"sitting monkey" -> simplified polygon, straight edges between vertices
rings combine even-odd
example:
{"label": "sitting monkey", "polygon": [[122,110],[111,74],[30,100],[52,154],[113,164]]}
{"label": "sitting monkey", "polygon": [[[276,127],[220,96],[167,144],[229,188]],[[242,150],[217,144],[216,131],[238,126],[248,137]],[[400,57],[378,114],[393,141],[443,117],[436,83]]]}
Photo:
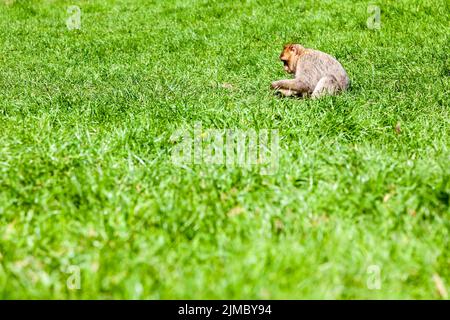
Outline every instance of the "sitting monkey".
{"label": "sitting monkey", "polygon": [[312,96],[312,98],[318,98],[326,94],[335,94],[348,88],[350,80],[343,66],[333,57],[321,51],[305,48],[298,44],[289,44],[284,46],[280,59],[284,65],[284,70],[295,75],[295,79],[274,81],[271,85],[271,88],[276,90],[285,96]]}

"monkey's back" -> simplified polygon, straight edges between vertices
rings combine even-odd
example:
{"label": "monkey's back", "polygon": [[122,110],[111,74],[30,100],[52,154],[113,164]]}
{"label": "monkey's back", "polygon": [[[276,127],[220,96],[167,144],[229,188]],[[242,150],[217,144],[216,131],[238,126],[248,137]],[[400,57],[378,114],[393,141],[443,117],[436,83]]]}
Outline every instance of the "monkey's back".
{"label": "monkey's back", "polygon": [[337,81],[341,90],[347,89],[350,81],[346,71],[338,60],[332,56],[319,50],[307,49],[305,53],[300,57],[297,66],[296,77],[301,77],[306,82],[307,82],[312,92],[322,77],[330,76],[334,77]]}

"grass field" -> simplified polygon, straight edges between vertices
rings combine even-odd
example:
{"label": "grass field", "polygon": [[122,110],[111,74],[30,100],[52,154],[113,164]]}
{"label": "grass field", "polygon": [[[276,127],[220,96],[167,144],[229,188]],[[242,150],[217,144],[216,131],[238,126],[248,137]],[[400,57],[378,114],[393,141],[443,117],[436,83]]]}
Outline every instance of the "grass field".
{"label": "grass field", "polygon": [[[347,0],[286,1],[262,0],[234,1],[176,0],[8,1],[0,3],[0,298],[135,298],[160,299],[247,298],[254,299],[445,298],[450,286],[449,220],[450,176],[449,87],[450,83],[449,4],[446,0],[351,1]],[[180,128],[193,128],[197,122],[205,129],[279,130],[278,171],[263,176],[257,168],[193,163],[180,168],[170,158],[177,143],[170,138]],[[315,100],[281,99],[268,90],[271,82],[287,76],[277,58],[285,42],[295,42],[330,53],[340,60],[352,79],[351,90],[342,95]],[[375,3],[381,10],[381,29],[368,28],[368,6]],[[77,5],[81,11],[81,29],[68,30],[69,5]]]}

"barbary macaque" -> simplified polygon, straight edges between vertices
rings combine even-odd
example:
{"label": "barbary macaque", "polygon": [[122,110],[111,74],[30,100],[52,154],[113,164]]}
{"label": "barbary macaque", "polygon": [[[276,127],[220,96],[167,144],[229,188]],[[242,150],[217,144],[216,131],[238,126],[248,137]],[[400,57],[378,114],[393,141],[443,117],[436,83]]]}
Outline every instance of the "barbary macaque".
{"label": "barbary macaque", "polygon": [[342,65],[333,57],[321,51],[305,48],[298,44],[286,44],[280,56],[280,60],[283,62],[285,71],[296,76],[294,79],[274,81],[270,87],[285,96],[310,96],[313,98],[318,98],[326,94],[334,95],[348,88],[350,81],[348,76]]}

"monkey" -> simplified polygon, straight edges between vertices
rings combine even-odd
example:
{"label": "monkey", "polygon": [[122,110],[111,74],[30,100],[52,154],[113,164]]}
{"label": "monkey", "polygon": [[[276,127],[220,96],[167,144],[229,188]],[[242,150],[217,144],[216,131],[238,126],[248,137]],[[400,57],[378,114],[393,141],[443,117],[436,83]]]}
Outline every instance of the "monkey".
{"label": "monkey", "polygon": [[344,68],[335,58],[328,54],[320,51],[306,48],[299,44],[286,44],[279,58],[283,63],[284,69],[287,73],[294,74],[294,79],[276,81],[271,83],[271,88],[276,91],[287,97],[292,96],[299,96],[306,97],[310,96],[314,99],[319,98],[327,94],[334,95],[339,93],[348,89],[350,82],[349,78]]}

